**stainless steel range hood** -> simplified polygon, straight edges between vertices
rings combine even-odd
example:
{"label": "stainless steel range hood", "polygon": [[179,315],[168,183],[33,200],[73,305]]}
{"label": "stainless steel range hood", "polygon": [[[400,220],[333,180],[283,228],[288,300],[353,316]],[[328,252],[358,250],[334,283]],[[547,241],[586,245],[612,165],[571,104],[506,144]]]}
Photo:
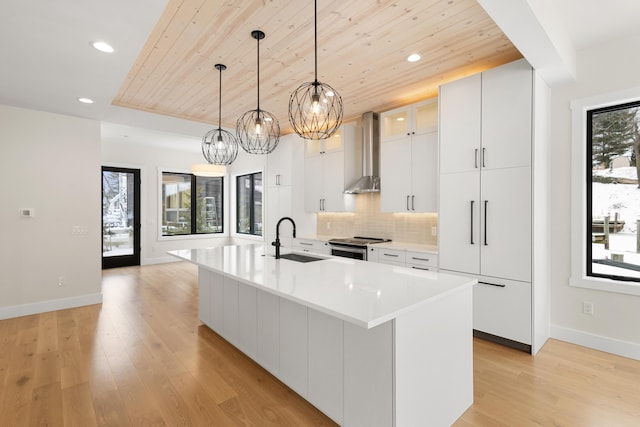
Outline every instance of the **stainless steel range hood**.
{"label": "stainless steel range hood", "polygon": [[354,194],[380,192],[379,161],[379,134],[378,115],[373,112],[368,112],[363,114],[362,119],[362,176],[354,183],[349,186],[343,193]]}

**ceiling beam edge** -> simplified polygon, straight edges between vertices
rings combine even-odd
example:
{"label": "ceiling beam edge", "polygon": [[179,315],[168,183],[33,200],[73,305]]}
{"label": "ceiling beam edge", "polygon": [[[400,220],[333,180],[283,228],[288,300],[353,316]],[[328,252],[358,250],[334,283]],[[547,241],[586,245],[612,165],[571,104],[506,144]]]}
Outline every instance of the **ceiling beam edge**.
{"label": "ceiling beam edge", "polygon": [[549,86],[575,81],[576,77],[576,52],[564,28],[559,21],[550,1],[546,0],[476,0]]}

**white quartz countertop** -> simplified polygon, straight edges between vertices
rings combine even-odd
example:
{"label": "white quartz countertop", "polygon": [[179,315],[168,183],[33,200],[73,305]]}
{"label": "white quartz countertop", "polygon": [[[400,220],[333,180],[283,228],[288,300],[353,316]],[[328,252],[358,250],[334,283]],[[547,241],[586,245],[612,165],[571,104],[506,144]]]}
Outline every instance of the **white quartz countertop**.
{"label": "white quartz countertop", "polygon": [[[476,283],[475,279],[443,273],[417,270],[338,257],[315,255],[323,260],[304,263],[283,259],[276,260],[274,256],[266,254],[264,245],[238,245],[201,249],[189,249],[168,251],[171,255],[232,278],[255,287],[365,328],[372,328],[393,319],[422,305],[432,303],[445,294],[469,287]],[[292,252],[282,249],[283,254]]]}

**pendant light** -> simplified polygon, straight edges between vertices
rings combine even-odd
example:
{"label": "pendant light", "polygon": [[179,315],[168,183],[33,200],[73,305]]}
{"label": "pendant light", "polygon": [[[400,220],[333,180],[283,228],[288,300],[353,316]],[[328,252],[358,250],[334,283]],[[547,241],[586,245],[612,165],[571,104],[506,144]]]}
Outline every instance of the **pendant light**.
{"label": "pendant light", "polygon": [[260,109],[259,72],[259,43],[261,39],[265,38],[265,33],[259,30],[253,30],[250,35],[257,40],[257,108],[246,112],[237,120],[236,127],[236,133],[238,137],[240,146],[248,153],[255,154],[266,154],[270,153],[275,149],[279,142],[280,130],[279,124],[275,116],[267,111]]}
{"label": "pendant light", "polygon": [[213,129],[206,133],[202,140],[202,151],[205,158],[210,165],[229,165],[236,159],[238,152],[238,143],[235,136],[221,127],[222,71],[226,69],[226,66],[222,64],[216,64],[215,67],[220,72],[219,83],[219,121],[217,129]]}
{"label": "pendant light", "polygon": [[313,140],[327,139],[332,136],[342,123],[343,113],[342,99],[336,90],[327,84],[319,82],[317,76],[317,0],[314,3],[314,39],[315,69],[314,81],[301,84],[291,95],[289,102],[289,120],[295,132],[304,139]]}

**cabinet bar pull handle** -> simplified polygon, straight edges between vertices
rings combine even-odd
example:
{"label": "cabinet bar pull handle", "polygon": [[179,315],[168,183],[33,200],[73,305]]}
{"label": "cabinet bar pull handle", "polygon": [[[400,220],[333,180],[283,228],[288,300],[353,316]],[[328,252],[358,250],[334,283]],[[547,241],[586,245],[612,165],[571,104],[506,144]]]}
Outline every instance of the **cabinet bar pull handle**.
{"label": "cabinet bar pull handle", "polygon": [[310,243],[300,242],[298,243],[301,245],[308,246],[312,246],[314,245]]}
{"label": "cabinet bar pull handle", "polygon": [[482,151],[482,167],[484,168],[486,167],[485,162],[486,152],[486,148],[483,148]]}
{"label": "cabinet bar pull handle", "polygon": [[488,245],[487,238],[487,216],[488,200],[485,200],[484,203],[484,211],[485,209],[484,218],[484,245],[486,246]]}
{"label": "cabinet bar pull handle", "polygon": [[507,286],[504,284],[490,283],[488,282],[478,281],[478,284],[488,285],[490,286],[499,287],[503,288]]}
{"label": "cabinet bar pull handle", "polygon": [[277,174],[276,177],[276,185],[279,185],[279,174]]}
{"label": "cabinet bar pull handle", "polygon": [[415,269],[427,271],[431,270],[428,268],[424,268],[413,266],[410,268]]}
{"label": "cabinet bar pull handle", "polygon": [[473,167],[478,168],[478,150],[476,147],[474,156],[475,158],[475,166]]}
{"label": "cabinet bar pull handle", "polygon": [[470,244],[473,245],[475,244],[473,239],[474,235],[474,230],[473,226],[474,222],[473,220],[474,214],[474,200],[470,201],[470,220],[471,218],[470,225]]}
{"label": "cabinet bar pull handle", "polygon": [[409,200],[410,196],[408,195],[407,194],[406,209],[408,211],[410,210],[409,205]]}
{"label": "cabinet bar pull handle", "polygon": [[422,258],[416,257],[412,257],[413,260],[424,261],[428,262],[430,260],[427,258]]}
{"label": "cabinet bar pull handle", "polygon": [[412,209],[413,210],[415,210],[415,204],[414,206],[415,199],[415,195],[410,196],[412,197],[412,203],[411,201]]}
{"label": "cabinet bar pull handle", "polygon": [[383,253],[383,255],[391,257],[397,257],[400,255],[396,254]]}

